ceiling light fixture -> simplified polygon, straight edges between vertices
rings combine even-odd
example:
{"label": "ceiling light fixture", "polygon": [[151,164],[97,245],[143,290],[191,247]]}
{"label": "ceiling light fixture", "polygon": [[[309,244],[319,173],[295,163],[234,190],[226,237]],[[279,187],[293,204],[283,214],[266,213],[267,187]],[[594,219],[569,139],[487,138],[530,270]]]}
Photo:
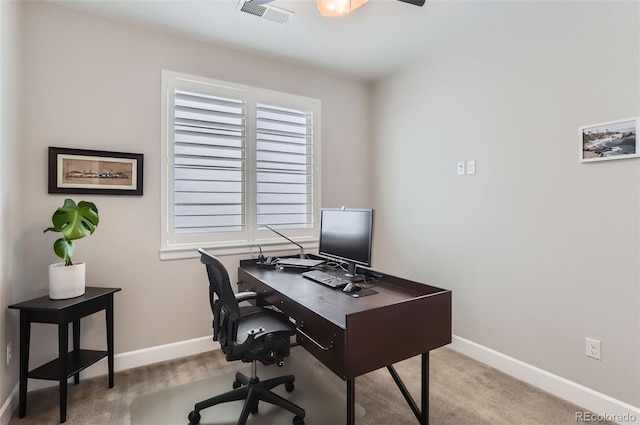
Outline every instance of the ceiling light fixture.
{"label": "ceiling light fixture", "polygon": [[320,12],[322,16],[329,17],[339,16],[348,14],[354,10],[365,4],[368,0],[317,0],[317,5]]}

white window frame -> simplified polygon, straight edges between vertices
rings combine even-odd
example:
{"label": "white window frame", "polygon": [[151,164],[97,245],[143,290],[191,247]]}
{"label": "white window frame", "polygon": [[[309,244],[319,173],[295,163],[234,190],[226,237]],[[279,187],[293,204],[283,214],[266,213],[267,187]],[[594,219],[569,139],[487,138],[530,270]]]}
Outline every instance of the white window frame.
{"label": "white window frame", "polygon": [[[313,223],[311,228],[299,229],[277,229],[282,233],[307,249],[317,248],[319,228],[320,196],[321,191],[320,160],[320,100],[181,73],[162,69],[161,78],[162,89],[161,132],[161,236],[160,259],[166,260],[197,257],[197,248],[211,249],[216,255],[249,254],[255,255],[258,251],[258,244],[263,252],[294,249],[297,253],[298,248],[289,242],[265,228],[255,226],[256,218],[255,154],[256,150],[255,105],[261,102],[313,112],[313,155],[312,210]],[[235,233],[232,237],[224,233],[190,235],[186,236],[177,234],[173,230],[173,196],[174,96],[175,89],[191,89],[197,92],[206,86],[220,95],[226,94],[247,100],[247,135],[246,139],[247,189],[247,216],[249,225],[240,239]]]}

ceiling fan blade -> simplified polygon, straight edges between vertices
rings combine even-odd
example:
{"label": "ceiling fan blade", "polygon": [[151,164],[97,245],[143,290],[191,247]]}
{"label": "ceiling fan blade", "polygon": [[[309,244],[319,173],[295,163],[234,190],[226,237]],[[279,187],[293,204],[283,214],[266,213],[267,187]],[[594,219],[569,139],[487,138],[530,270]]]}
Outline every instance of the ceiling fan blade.
{"label": "ceiling fan blade", "polygon": [[400,1],[421,7],[425,4],[425,0],[397,0]]}

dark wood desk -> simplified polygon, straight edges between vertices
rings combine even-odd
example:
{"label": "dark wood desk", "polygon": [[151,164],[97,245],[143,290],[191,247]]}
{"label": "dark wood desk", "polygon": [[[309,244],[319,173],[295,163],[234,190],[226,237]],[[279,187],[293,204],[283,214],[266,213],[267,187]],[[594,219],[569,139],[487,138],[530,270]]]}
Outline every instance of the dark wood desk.
{"label": "dark wood desk", "polygon": [[[79,384],[79,372],[105,357],[108,357],[108,378],[109,388],[113,388],[114,382],[113,370],[114,358],[113,333],[113,294],[122,289],[112,288],[86,287],[84,295],[75,298],[62,300],[52,300],[45,296],[8,306],[10,308],[20,310],[20,356],[19,389],[19,418],[25,417],[26,411],[27,382],[29,378],[59,381],[60,395],[60,423],[66,422],[67,382],[69,377],[74,376],[74,384]],[[58,325],[58,358],[51,361],[31,371],[28,372],[31,323],[46,323]],[[107,350],[101,351],[80,349],[80,318],[105,309]],[[68,323],[73,323],[73,352],[68,352]]]}
{"label": "dark wood desk", "polygon": [[[302,277],[300,270],[265,268],[256,264],[256,260],[243,260],[238,270],[239,290],[258,292],[260,303],[275,306],[293,319],[298,326],[297,340],[303,347],[337,375],[347,382],[347,424],[355,424],[355,378],[359,376],[383,367],[387,368],[421,425],[428,425],[428,385],[429,351],[451,343],[451,291],[379,273],[382,277],[372,286],[378,294],[356,297],[309,280]],[[422,385],[421,406],[417,406],[392,364],[421,354],[422,362],[421,381]]]}

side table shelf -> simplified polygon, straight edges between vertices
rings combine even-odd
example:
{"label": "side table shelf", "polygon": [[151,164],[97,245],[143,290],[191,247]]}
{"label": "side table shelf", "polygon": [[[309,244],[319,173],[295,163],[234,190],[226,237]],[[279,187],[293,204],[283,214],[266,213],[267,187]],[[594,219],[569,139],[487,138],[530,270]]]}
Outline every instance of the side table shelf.
{"label": "side table shelf", "polygon": [[[59,381],[60,423],[66,422],[67,394],[67,382],[69,377],[74,376],[74,384],[79,384],[80,372],[106,357],[108,365],[108,384],[111,389],[114,384],[114,375],[113,294],[122,288],[85,287],[85,294],[75,298],[60,300],[50,300],[48,295],[8,306],[20,312],[19,418],[25,417],[27,404],[27,387],[29,378]],[[30,371],[28,370],[29,362],[31,323],[42,323],[58,325],[58,357],[51,361]],[[106,328],[106,340],[107,350],[88,350],[80,348],[80,318],[105,310]],[[68,352],[69,323],[73,323],[73,350]]]}
{"label": "side table shelf", "polygon": [[[86,350],[80,350],[78,354],[74,351],[70,352],[67,358],[67,379],[102,359],[108,356],[108,351]],[[29,372],[27,377],[30,378],[46,380],[59,380],[60,363],[60,359],[57,358]]]}

